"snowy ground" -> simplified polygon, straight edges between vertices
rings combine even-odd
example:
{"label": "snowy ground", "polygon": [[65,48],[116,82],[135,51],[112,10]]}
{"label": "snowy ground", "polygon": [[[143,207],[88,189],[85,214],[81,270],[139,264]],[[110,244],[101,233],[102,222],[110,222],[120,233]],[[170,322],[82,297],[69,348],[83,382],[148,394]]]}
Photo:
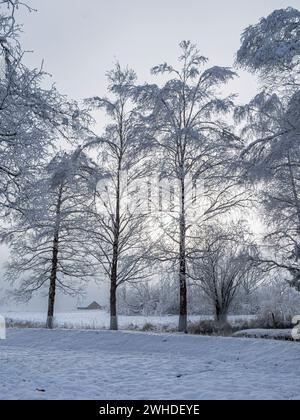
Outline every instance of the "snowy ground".
{"label": "snowy ground", "polygon": [[8,339],[0,342],[0,399],[116,399],[120,400],[135,399],[236,399],[300,399],[300,344],[296,343],[245,339],[202,337],[179,335],[161,335],[117,332],[74,331],[19,330],[8,330]]}
{"label": "snowy ground", "polygon": [[[103,311],[75,311],[77,312],[65,313],[57,313],[55,316],[55,326],[58,328],[65,328],[69,329],[73,328],[78,329],[109,329],[110,318],[108,313]],[[178,326],[178,316],[119,316],[119,327],[124,330],[143,328],[145,325],[150,324],[161,329],[166,328],[166,329],[175,328]],[[13,322],[34,323],[32,324],[38,323],[42,324],[46,322],[46,317],[45,313],[15,312],[2,313],[2,315]],[[248,316],[233,316],[228,318],[232,324],[248,321],[256,317]],[[207,316],[190,316],[189,319],[192,322],[197,322],[201,320],[208,320],[213,319],[213,317]]]}

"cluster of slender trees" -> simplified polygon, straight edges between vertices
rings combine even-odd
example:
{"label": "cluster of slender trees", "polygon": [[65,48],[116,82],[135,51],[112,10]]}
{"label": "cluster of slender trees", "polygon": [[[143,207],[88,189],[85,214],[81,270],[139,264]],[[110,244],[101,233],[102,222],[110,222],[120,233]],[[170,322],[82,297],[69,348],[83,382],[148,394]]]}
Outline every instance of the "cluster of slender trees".
{"label": "cluster of slender trees", "polygon": [[[180,43],[180,54],[176,67],[165,63],[152,68],[152,73],[158,77],[158,84],[138,84],[135,72],[118,64],[107,75],[108,97],[95,97],[87,99],[80,105],[60,94],[54,85],[48,89],[42,88],[45,75],[43,68],[31,70],[24,65],[15,15],[18,7],[29,7],[16,0],[2,0],[1,4],[0,27],[0,53],[2,72],[0,80],[0,176],[1,240],[9,245],[11,254],[6,273],[7,279],[16,285],[15,296],[30,300],[33,294],[47,288],[49,301],[46,327],[53,328],[56,292],[78,295],[90,279],[108,279],[110,286],[111,329],[118,329],[117,304],[118,290],[122,285],[153,281],[162,270],[176,274],[179,299],[179,331],[187,332],[188,298],[188,285],[198,285],[212,302],[217,320],[225,321],[231,304],[243,282],[256,287],[265,272],[281,269],[292,286],[300,289],[300,204],[299,200],[300,116],[300,12],[292,8],[276,11],[243,33],[235,65],[259,74],[262,89],[248,105],[236,106],[234,95],[223,97],[223,87],[238,75],[228,67],[210,67],[195,45],[187,41]],[[244,221],[246,212],[250,213],[255,202],[266,222],[266,242],[272,244],[271,251],[263,254],[256,245],[250,226]],[[96,110],[106,114],[107,126],[102,134],[95,131]]]}

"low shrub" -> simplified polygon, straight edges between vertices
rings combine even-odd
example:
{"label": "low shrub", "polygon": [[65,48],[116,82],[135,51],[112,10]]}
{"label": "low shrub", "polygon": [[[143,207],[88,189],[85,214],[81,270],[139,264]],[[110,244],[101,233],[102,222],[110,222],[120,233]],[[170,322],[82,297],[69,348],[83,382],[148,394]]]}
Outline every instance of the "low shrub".
{"label": "low shrub", "polygon": [[35,321],[29,321],[15,320],[8,318],[6,318],[6,327],[9,328],[28,329],[41,329],[45,328],[45,323],[43,323]]}
{"label": "low shrub", "polygon": [[188,333],[196,335],[222,336],[230,336],[234,333],[234,328],[228,323],[219,323],[215,321],[199,321],[201,322],[197,322],[189,323],[188,328]]}
{"label": "low shrub", "polygon": [[245,329],[289,329],[293,328],[292,320],[291,316],[286,317],[282,314],[270,312],[269,311],[261,314],[254,320],[251,320],[248,324],[247,328],[242,328]]}
{"label": "low shrub", "polygon": [[152,323],[146,322],[148,323],[145,323],[142,329],[143,332],[153,332],[157,330],[157,329]]}

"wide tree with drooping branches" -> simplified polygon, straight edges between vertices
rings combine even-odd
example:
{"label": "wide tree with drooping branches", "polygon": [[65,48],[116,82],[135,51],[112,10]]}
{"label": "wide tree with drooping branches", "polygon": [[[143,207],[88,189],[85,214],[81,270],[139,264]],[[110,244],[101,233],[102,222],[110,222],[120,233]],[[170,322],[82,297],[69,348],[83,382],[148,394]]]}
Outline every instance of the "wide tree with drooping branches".
{"label": "wide tree with drooping branches", "polygon": [[255,182],[260,184],[259,195],[265,210],[265,216],[267,231],[266,239],[270,246],[267,254],[261,257],[262,262],[275,269],[284,269],[292,275],[287,278],[299,289],[300,272],[299,268],[300,254],[300,171],[300,145],[299,141],[300,129],[299,121],[300,97],[300,63],[299,59],[300,47],[300,12],[292,7],[275,11],[266,18],[260,20],[258,24],[251,26],[245,30],[242,36],[242,45],[237,54],[237,61],[239,65],[259,75],[264,86],[263,90],[248,105],[237,108],[236,113],[237,121],[243,123],[243,135],[245,142],[245,148],[242,154],[247,176]]}
{"label": "wide tree with drooping branches", "polygon": [[242,200],[242,193],[237,187],[238,181],[236,177],[233,162],[238,141],[224,117],[234,108],[233,96],[222,97],[221,88],[237,76],[230,68],[216,66],[211,68],[207,66],[208,59],[202,56],[195,45],[188,41],[180,43],[181,52],[178,68],[165,63],[153,68],[152,74],[168,77],[168,81],[161,86],[155,85],[140,86],[139,99],[145,109],[145,121],[152,130],[153,144],[157,151],[161,177],[169,179],[176,184],[177,216],[173,212],[163,235],[172,245],[163,251],[160,260],[171,260],[178,268],[180,291],[180,308],[179,331],[186,332],[188,308],[187,295],[189,242],[193,225],[189,219],[189,212],[194,200],[191,193],[197,184],[202,186],[201,197],[195,197],[199,204],[199,212],[196,216],[197,224],[205,224],[209,219],[226,212]]}
{"label": "wide tree with drooping branches", "polygon": [[270,90],[279,89],[283,92],[287,90],[298,90],[300,86],[300,11],[294,8],[289,7],[285,9],[276,10],[266,17],[261,19],[258,23],[250,26],[243,32],[241,39],[241,46],[237,54],[237,63],[244,68],[259,75],[263,83],[272,89]]}
{"label": "wide tree with drooping branches", "polygon": [[0,57],[1,63],[0,86],[0,202],[1,208],[10,211],[15,201],[22,182],[39,165],[42,160],[46,161],[50,151],[58,141],[69,141],[75,137],[80,136],[80,125],[84,125],[86,114],[79,109],[77,103],[70,101],[64,96],[60,94],[54,85],[47,89],[42,86],[45,80],[46,74],[42,67],[37,69],[29,69],[24,63],[24,52],[19,42],[21,28],[16,21],[16,12],[18,7],[25,7],[30,8],[17,0],[1,1],[0,30]]}
{"label": "wide tree with drooping branches", "polygon": [[47,328],[53,329],[56,295],[59,290],[66,294],[75,296],[80,292],[82,284],[90,279],[94,272],[93,265],[85,244],[88,240],[84,227],[88,224],[88,217],[87,208],[93,204],[95,187],[94,182],[97,178],[95,166],[79,148],[76,152],[58,154],[43,168],[36,174],[36,178],[24,185],[18,200],[18,211],[12,213],[10,221],[0,233],[3,240],[9,243],[11,255],[6,274],[7,280],[15,286],[14,296],[22,300],[29,301],[35,293],[48,291]]}

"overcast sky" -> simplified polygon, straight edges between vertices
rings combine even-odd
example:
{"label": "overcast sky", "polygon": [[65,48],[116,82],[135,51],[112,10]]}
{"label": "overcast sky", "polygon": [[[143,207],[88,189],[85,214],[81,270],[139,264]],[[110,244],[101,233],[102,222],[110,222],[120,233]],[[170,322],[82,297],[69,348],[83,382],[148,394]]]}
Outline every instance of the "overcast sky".
{"label": "overcast sky", "polygon": [[[23,45],[27,49],[36,52],[26,58],[31,65],[38,65],[44,58],[45,69],[52,74],[60,89],[74,98],[78,99],[101,94],[105,91],[105,74],[117,59],[123,64],[127,64],[135,69],[141,82],[149,79],[149,71],[152,66],[165,61],[174,62],[178,54],[178,43],[183,40],[190,40],[197,44],[202,54],[210,58],[212,65],[232,66],[235,54],[240,44],[240,36],[244,28],[276,9],[290,6],[299,7],[299,0],[204,0],[31,0],[30,4],[39,11],[28,15],[24,10],[18,14],[24,25]],[[233,83],[232,90],[240,92],[241,101],[246,100],[255,93],[256,83],[252,76],[242,73],[239,81]]]}
{"label": "overcast sky", "polygon": [[[45,68],[50,73],[62,92],[77,100],[105,93],[105,73],[110,70],[116,60],[135,69],[141,82],[150,80],[150,67],[166,61],[174,63],[178,55],[178,43],[182,40],[190,40],[197,44],[202,54],[210,58],[210,65],[233,66],[235,54],[240,44],[240,36],[244,28],[257,22],[260,17],[266,16],[275,9],[291,6],[297,8],[300,4],[299,0],[254,0],[248,1],[236,0],[160,0],[31,0],[27,2],[39,11],[29,14],[24,10],[18,11],[18,20],[24,24],[24,32],[21,39],[24,48],[35,52],[27,55],[26,61],[31,66],[39,66],[43,59]],[[241,72],[239,79],[231,84],[230,90],[240,94],[239,102],[245,102],[255,94],[257,87],[255,78],[245,72]],[[0,248],[0,262],[3,257],[4,252]]]}

